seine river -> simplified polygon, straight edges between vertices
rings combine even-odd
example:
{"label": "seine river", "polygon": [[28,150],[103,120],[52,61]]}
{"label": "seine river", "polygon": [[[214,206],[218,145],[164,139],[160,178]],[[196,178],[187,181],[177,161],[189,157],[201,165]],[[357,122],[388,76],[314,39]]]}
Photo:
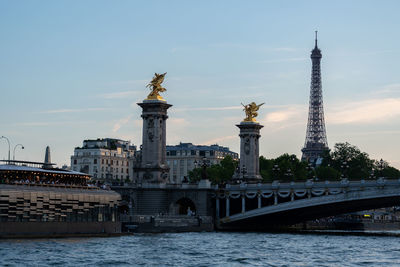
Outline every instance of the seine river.
{"label": "seine river", "polygon": [[0,240],[0,266],[6,266],[118,266],[134,266],[138,265],[149,266],[400,266],[400,237],[336,235],[287,234],[269,233],[227,233],[214,232],[210,233],[147,234],[138,234],[131,236],[104,238],[78,238],[23,240]]}

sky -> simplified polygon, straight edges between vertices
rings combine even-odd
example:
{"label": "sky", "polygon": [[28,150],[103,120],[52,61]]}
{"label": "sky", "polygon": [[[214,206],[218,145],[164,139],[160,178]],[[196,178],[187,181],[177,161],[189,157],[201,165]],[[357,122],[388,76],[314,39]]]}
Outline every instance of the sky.
{"label": "sky", "polygon": [[[167,73],[163,84],[167,91],[161,94],[172,107],[168,110],[167,133],[167,144],[174,145],[184,142],[199,144],[219,144],[239,153],[239,130],[235,125],[241,122],[245,116],[241,106],[250,102],[267,103],[260,108],[257,119],[264,127],[261,131],[260,154],[270,159],[285,153],[295,154],[300,158],[306,135],[311,68],[310,52],[314,45],[314,31],[318,29],[318,44],[323,56],[321,62],[323,97],[328,143],[331,149],[337,142],[349,142],[369,154],[371,158],[387,160],[391,165],[400,168],[400,34],[399,1],[153,1],[22,1],[0,0],[0,136],[8,137],[11,143],[11,158],[16,144],[23,144],[15,149],[15,156],[17,160],[43,161],[46,145],[51,147],[52,161],[59,166],[69,163],[75,147],[82,146],[83,140],[108,137],[129,140],[139,147],[142,140],[141,108],[136,104],[144,100],[149,92],[147,85],[155,73]],[[5,139],[0,139],[0,159],[7,159],[8,145]]]}

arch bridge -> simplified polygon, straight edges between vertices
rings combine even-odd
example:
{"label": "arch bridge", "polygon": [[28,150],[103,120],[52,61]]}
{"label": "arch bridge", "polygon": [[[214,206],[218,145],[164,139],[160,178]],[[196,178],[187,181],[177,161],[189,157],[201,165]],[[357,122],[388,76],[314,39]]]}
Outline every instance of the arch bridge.
{"label": "arch bridge", "polygon": [[316,219],[351,212],[398,205],[400,204],[400,180],[387,180],[380,178],[376,180],[349,181],[345,179],[339,182],[316,182],[308,181],[304,183],[279,183],[275,181],[271,184],[251,184],[229,185],[216,191],[215,196],[215,207],[217,228],[223,230],[262,230],[274,228],[278,228],[283,225],[290,225],[309,220]]}

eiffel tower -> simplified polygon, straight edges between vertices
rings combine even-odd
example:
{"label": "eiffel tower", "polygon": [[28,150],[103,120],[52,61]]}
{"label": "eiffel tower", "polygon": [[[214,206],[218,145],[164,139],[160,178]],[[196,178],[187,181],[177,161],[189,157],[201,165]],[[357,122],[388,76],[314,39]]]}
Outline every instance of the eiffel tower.
{"label": "eiffel tower", "polygon": [[322,56],[321,51],[317,45],[317,30],[315,33],[315,46],[311,53],[312,67],[310,97],[309,107],[308,122],[306,134],[305,144],[302,150],[302,160],[307,161],[315,165],[318,158],[320,158],[325,151],[329,151],[326,134],[324,118],[323,104],[320,63]]}

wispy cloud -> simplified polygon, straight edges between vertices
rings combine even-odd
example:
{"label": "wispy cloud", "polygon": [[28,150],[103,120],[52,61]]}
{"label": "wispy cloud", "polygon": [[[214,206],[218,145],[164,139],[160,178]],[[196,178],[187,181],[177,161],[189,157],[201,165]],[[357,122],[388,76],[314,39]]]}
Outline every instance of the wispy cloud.
{"label": "wispy cloud", "polygon": [[173,118],[169,119],[167,123],[169,124],[169,127],[178,127],[187,126],[189,123],[186,119],[182,118]]}
{"label": "wispy cloud", "polygon": [[119,120],[114,124],[112,132],[114,133],[118,131],[122,126],[128,123],[131,119],[133,115],[129,115],[128,117],[123,118]]}
{"label": "wispy cloud", "polygon": [[290,107],[285,108],[287,109],[280,110],[266,114],[265,118],[264,118],[263,122],[267,124],[270,123],[280,123],[289,122],[296,119],[303,117],[306,112],[306,107],[304,106],[292,106]]}
{"label": "wispy cloud", "polygon": [[237,135],[231,135],[229,136],[224,136],[211,139],[204,142],[205,145],[211,145],[225,142],[233,139],[237,139],[238,138]]}
{"label": "wispy cloud", "polygon": [[235,110],[243,108],[240,106],[227,106],[225,107],[204,107],[192,108],[194,107],[178,108],[177,108],[173,110],[177,112],[188,111],[214,111],[231,110]]}
{"label": "wispy cloud", "polygon": [[265,60],[259,62],[261,63],[276,63],[287,62],[304,61],[308,59],[304,57],[292,57],[294,58],[289,58],[277,59]]}
{"label": "wispy cloud", "polygon": [[384,86],[378,90],[372,93],[374,95],[382,95],[394,93],[400,93],[400,83],[395,83],[393,84],[389,84]]}
{"label": "wispy cloud", "polygon": [[378,99],[368,100],[353,102],[346,103],[327,110],[327,123],[332,124],[347,124],[356,123],[360,124],[377,123],[385,122],[395,117],[400,116],[400,98],[387,98],[383,99]]}
{"label": "wispy cloud", "polygon": [[136,96],[144,93],[141,91],[121,91],[123,92],[119,92],[107,93],[98,95],[98,97],[106,99],[117,99],[124,98],[132,96]]}
{"label": "wispy cloud", "polygon": [[109,110],[109,108],[86,108],[82,109],[60,109],[52,110],[42,111],[38,113],[47,114],[64,113],[70,113],[81,112],[98,111],[102,111]]}
{"label": "wispy cloud", "polygon": [[140,79],[136,80],[132,80],[116,81],[108,83],[110,85],[141,85],[145,86],[149,81],[148,79]]}
{"label": "wispy cloud", "polygon": [[92,121],[55,121],[51,122],[19,122],[12,125],[16,126],[31,127],[36,127],[57,126],[62,125],[60,126],[73,125],[86,125],[90,123],[95,123]]}
{"label": "wispy cloud", "polygon": [[243,49],[260,50],[272,52],[293,52],[297,50],[296,48],[290,47],[272,47],[261,45],[254,44],[238,43],[218,43],[214,44],[210,44],[209,47],[224,48],[234,48]]}
{"label": "wispy cloud", "polygon": [[280,47],[272,49],[275,51],[289,52],[293,52],[297,50],[296,48],[290,47]]}

